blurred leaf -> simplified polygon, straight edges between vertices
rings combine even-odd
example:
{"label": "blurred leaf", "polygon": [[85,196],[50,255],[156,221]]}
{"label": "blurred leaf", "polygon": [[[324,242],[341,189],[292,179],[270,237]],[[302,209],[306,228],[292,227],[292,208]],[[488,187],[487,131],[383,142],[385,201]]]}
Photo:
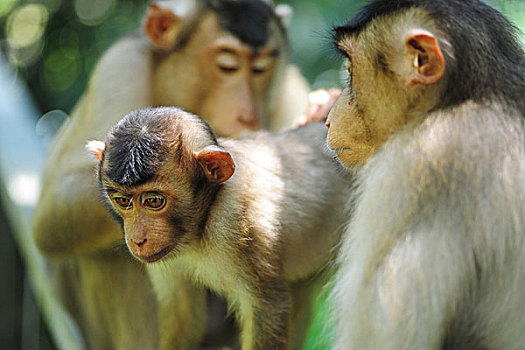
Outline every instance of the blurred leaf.
{"label": "blurred leaf", "polygon": [[0,17],[2,17],[8,14],[11,9],[20,1],[18,0],[4,0],[0,1]]}

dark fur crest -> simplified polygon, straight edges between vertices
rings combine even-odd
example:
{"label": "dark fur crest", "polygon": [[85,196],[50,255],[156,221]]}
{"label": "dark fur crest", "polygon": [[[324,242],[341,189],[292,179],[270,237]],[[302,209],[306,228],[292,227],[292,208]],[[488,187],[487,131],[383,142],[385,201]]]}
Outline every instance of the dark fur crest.
{"label": "dark fur crest", "polygon": [[219,17],[222,27],[238,38],[243,42],[255,48],[260,47],[266,44],[271,34],[269,31],[269,25],[271,21],[275,21],[276,23],[280,23],[271,7],[262,1],[256,0],[202,0],[206,7],[215,12]]}
{"label": "dark fur crest", "polygon": [[124,117],[113,129],[107,139],[106,145],[106,151],[104,157],[107,162],[107,169],[106,174],[110,180],[121,185],[132,186],[144,183],[153,177],[168,151],[165,145],[166,141],[165,134],[169,124],[165,118],[154,118],[157,114],[153,109],[146,109],[133,112]]}
{"label": "dark fur crest", "polygon": [[[174,161],[180,162],[184,159],[183,154],[185,152],[182,140],[182,129],[179,124],[185,122],[185,118],[192,118],[191,122],[205,130],[206,137],[210,138],[211,142],[217,143],[216,137],[210,126],[200,118],[175,107],[163,107],[159,108],[147,108],[131,112],[115,125],[106,140],[106,151],[104,155],[105,172],[108,178],[115,183],[126,186],[136,186],[151,180],[171,150],[175,150]],[[180,117],[181,113],[186,117]]]}
{"label": "dark fur crest", "polygon": [[181,31],[178,35],[177,40],[173,48],[168,51],[164,50],[153,50],[153,57],[157,64],[171,53],[183,49],[191,40],[195,31],[201,22],[202,14],[206,11],[213,11],[218,17],[222,28],[229,32],[240,40],[254,49],[264,46],[268,41],[272,34],[269,29],[270,24],[273,20],[277,25],[281,35],[286,42],[287,38],[285,29],[271,7],[265,3],[259,0],[197,0],[201,7],[197,15],[189,19],[187,25],[182,26]]}
{"label": "dark fur crest", "polygon": [[506,102],[522,114],[525,113],[525,100],[523,96],[525,89],[525,55],[516,37],[516,28],[498,11],[477,0],[377,0],[369,3],[349,23],[333,28],[333,35],[336,45],[347,35],[357,36],[372,21],[380,16],[393,14],[412,8],[420,8],[426,11],[446,35],[451,47],[440,47],[444,52],[447,63],[447,73],[448,85],[445,89],[446,95],[442,104],[438,108],[449,107],[471,99],[477,102],[493,99]]}

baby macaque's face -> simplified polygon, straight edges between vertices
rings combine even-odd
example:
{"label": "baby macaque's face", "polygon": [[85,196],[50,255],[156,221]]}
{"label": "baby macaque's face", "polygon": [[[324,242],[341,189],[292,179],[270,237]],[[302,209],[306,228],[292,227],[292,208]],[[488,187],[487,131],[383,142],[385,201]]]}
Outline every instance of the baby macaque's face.
{"label": "baby macaque's face", "polygon": [[99,186],[111,205],[111,212],[122,225],[126,243],[131,253],[138,259],[145,262],[155,262],[174,250],[179,250],[199,239],[209,211],[210,206],[216,196],[220,184],[229,179],[235,171],[235,164],[229,152],[218,144],[209,126],[199,117],[175,107],[149,108],[130,113],[115,125],[105,142],[93,141],[85,146],[99,159],[98,172]]}
{"label": "baby macaque's face", "polygon": [[161,167],[156,175],[149,181],[143,184],[134,186],[122,186],[107,179],[103,180],[105,192],[113,207],[114,211],[121,220],[127,246],[132,255],[143,262],[154,262],[162,258],[172,251],[175,247],[189,243],[192,239],[190,227],[193,221],[193,202],[191,186],[187,181],[179,169],[172,165],[166,165]]}

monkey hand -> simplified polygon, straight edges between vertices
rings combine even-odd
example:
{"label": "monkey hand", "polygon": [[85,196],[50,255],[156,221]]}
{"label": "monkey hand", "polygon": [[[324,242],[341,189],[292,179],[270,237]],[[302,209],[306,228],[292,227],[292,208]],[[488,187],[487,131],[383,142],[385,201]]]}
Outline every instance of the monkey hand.
{"label": "monkey hand", "polygon": [[304,125],[313,121],[317,121],[326,120],[329,112],[335,103],[341,92],[341,89],[333,88],[328,90],[322,89],[318,89],[310,93],[308,97],[308,105],[304,115],[300,117],[298,124],[300,125]]}

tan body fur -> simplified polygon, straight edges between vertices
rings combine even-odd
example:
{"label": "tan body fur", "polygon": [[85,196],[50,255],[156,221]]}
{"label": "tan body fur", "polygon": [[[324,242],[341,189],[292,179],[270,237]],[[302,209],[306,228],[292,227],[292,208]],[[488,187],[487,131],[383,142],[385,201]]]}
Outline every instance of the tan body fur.
{"label": "tan body fur", "polygon": [[[521,310],[522,292],[525,287],[524,261],[525,193],[525,133],[519,116],[502,116],[500,107],[477,106],[473,104],[464,107],[461,117],[446,112],[432,115],[425,122],[396,135],[385,144],[383,150],[371,159],[360,174],[358,184],[360,188],[356,209],[341,249],[341,265],[335,290],[336,314],[340,317],[337,349],[443,349],[445,339],[453,344],[450,348],[489,349],[518,349],[525,346],[525,317]],[[464,138],[465,129],[470,131],[472,138]],[[390,234],[372,234],[385,231]]]}
{"label": "tan body fur", "polygon": [[[153,291],[143,267],[134,262],[127,253],[114,249],[123,243],[119,226],[111,220],[99,202],[94,175],[95,163],[83,149],[87,140],[104,137],[111,126],[124,115],[135,109],[155,105],[178,105],[189,109],[195,106],[193,100],[207,98],[199,93],[199,89],[212,91],[215,83],[207,80],[189,82],[185,75],[158,75],[158,58],[145,36],[137,32],[126,37],[114,44],[104,55],[96,66],[86,91],[77,104],[70,117],[54,140],[45,163],[42,194],[34,216],[34,238],[39,248],[52,262],[59,274],[58,284],[65,304],[79,323],[87,345],[94,349],[154,349],[158,347],[157,310]],[[284,57],[282,71],[277,71],[268,89],[276,89],[275,95],[288,94],[291,90],[298,96],[304,96],[304,105],[296,104],[296,113],[290,113],[290,104],[281,105],[289,119],[283,122],[278,101],[274,98],[265,98],[260,102],[270,108],[268,127],[291,125],[293,116],[301,114],[306,103],[307,85],[295,67],[287,65]],[[185,284],[179,288],[181,304],[194,304],[194,315],[183,313],[184,323],[172,316],[173,322],[187,328],[173,333],[183,347],[198,344],[204,329],[204,316],[197,306],[204,305],[204,295],[201,289]],[[232,110],[231,98],[224,97],[224,106],[216,99],[215,111]],[[160,96],[155,88],[161,78],[171,93]],[[178,71],[192,72],[185,65],[189,62],[182,60]],[[182,51],[170,54],[168,61],[186,53]],[[193,91],[196,96],[181,95],[182,91]],[[211,25],[216,25],[217,18],[207,18]],[[284,72],[284,81],[279,77]],[[208,118],[214,119],[213,112]],[[200,76],[196,70],[194,77]],[[223,131],[229,130],[226,124]],[[181,80],[189,85],[181,84]]]}
{"label": "tan body fur", "polygon": [[361,165],[356,181],[357,195],[351,202],[354,212],[342,241],[332,297],[336,328],[335,349],[369,349],[396,350],[525,349],[525,315],[522,309],[525,285],[525,108],[525,53],[515,39],[512,26],[500,13],[476,0],[443,0],[415,1],[375,0],[347,24],[335,29],[336,44],[347,58],[350,79],[329,117],[328,145],[336,151],[341,162],[348,166]]}
{"label": "tan body fur", "polygon": [[[182,120],[161,138],[173,144],[169,149],[182,149],[182,156],[171,153],[163,157],[162,163],[153,178],[137,185],[120,183],[113,175],[119,168],[119,161],[114,158],[121,150],[116,145],[121,133],[108,135],[100,175],[101,183],[122,220],[128,247],[135,257],[150,263],[147,268],[156,291],[162,293],[159,300],[168,300],[173,298],[170,282],[173,272],[184,271],[187,276],[226,297],[230,308],[235,314],[241,329],[241,345],[243,349],[300,349],[305,338],[295,334],[305,331],[312,315],[304,315],[305,320],[298,320],[293,316],[304,307],[299,299],[293,300],[293,286],[308,288],[315,286],[311,279],[322,278],[323,272],[334,253],[348,213],[343,209],[350,192],[350,174],[346,174],[323,144],[327,131],[322,124],[316,123],[276,134],[261,132],[246,140],[219,139],[219,146],[233,158],[236,170],[231,178],[219,186],[208,205],[209,197],[198,203],[194,202],[189,185],[195,181],[191,174],[199,174],[200,168],[192,158],[192,154],[202,154],[210,138],[192,130],[193,121],[177,109],[163,109],[158,111],[135,112],[135,117],[141,113],[173,114]],[[148,193],[165,198],[165,208],[149,210],[139,204]],[[138,124],[135,128],[149,132],[149,127]],[[124,207],[117,204],[126,197]],[[120,122],[122,131],[128,124]]]}

